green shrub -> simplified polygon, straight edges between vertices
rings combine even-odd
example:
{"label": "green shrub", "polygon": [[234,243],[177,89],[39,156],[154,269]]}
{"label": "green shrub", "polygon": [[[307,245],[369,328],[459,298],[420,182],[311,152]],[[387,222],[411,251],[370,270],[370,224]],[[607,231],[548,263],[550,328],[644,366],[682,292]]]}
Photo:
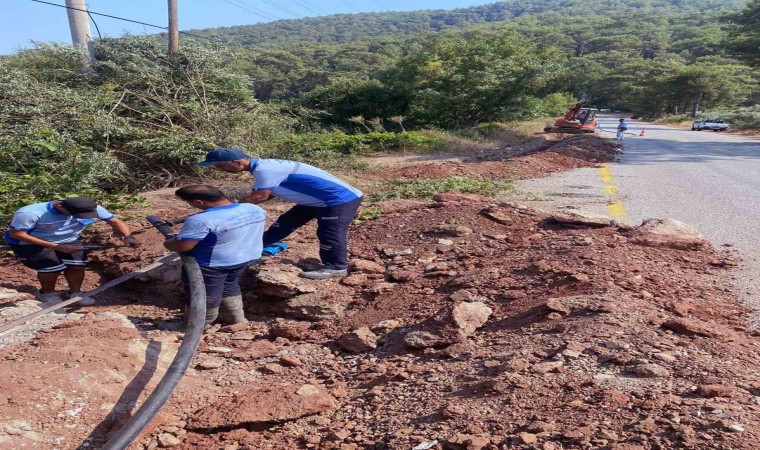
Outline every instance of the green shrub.
{"label": "green shrub", "polygon": [[466,177],[449,177],[438,179],[400,179],[391,181],[387,186],[387,190],[370,195],[370,201],[379,201],[393,199],[424,199],[431,198],[435,195],[444,192],[470,193],[493,197],[503,191],[514,191],[514,184],[509,181],[497,181],[486,179],[477,179]]}
{"label": "green shrub", "polygon": [[379,219],[382,215],[382,208],[375,206],[363,208],[362,207],[357,217],[354,221],[355,224],[359,224],[363,222]]}
{"label": "green shrub", "polygon": [[743,130],[760,130],[760,105],[755,105],[755,106],[740,108],[730,112],[718,115],[721,118],[729,122],[734,129]]}
{"label": "green shrub", "polygon": [[431,132],[418,132],[414,131],[397,133],[385,132],[372,132],[364,134],[350,134],[340,131],[321,133],[308,133],[288,136],[274,151],[284,157],[294,157],[299,156],[312,157],[332,152],[343,155],[368,155],[380,153],[404,151],[419,152],[427,152],[445,147],[446,141],[441,135]]}
{"label": "green shrub", "polygon": [[97,63],[93,74],[83,76],[78,69],[84,54],[70,46],[44,44],[0,59],[0,192],[5,195],[0,214],[3,218],[19,206],[69,195],[87,195],[99,198],[123,198],[121,193],[168,186],[201,174],[192,163],[202,158],[205,151],[215,147],[268,148],[292,132],[295,119],[255,100],[250,92],[247,78],[231,71],[228,66],[235,56],[227,50],[199,47],[188,41],[176,57],[167,57],[165,47],[155,39],[144,37],[127,37],[119,39],[101,39],[96,42]]}

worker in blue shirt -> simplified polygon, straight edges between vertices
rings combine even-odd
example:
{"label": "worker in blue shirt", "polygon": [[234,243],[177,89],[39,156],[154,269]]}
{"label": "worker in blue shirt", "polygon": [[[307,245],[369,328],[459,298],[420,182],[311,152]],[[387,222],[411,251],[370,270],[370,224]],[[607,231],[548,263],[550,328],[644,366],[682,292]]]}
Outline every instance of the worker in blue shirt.
{"label": "worker in blue shirt", "polygon": [[167,249],[178,252],[189,252],[197,261],[202,273],[205,285],[207,304],[206,325],[210,325],[217,320],[224,323],[239,323],[246,322],[239,279],[240,275],[251,262],[260,258],[262,251],[262,237],[264,229],[266,213],[262,208],[252,204],[230,202],[219,189],[206,185],[188,185],[177,190],[174,194],[191,206],[203,211],[188,218],[176,237],[166,240],[164,245]]}
{"label": "worker in blue shirt", "polygon": [[[25,266],[36,270],[41,287],[35,296],[44,303],[58,303],[64,299],[56,290],[56,283],[62,272],[69,286],[69,292],[62,295],[67,298],[79,295],[84,278],[87,259],[87,252],[83,250],[80,235],[83,230],[97,219],[106,221],[128,247],[140,247],[140,242],[132,236],[129,228],[126,224],[90,198],[76,197],[33,204],[19,209],[14,213],[9,227],[4,236],[15,255]],[[94,299],[85,296],[77,303],[85,306],[94,304]]]}
{"label": "worker in blue shirt", "polygon": [[259,204],[275,196],[297,204],[279,217],[264,234],[263,242],[265,247],[277,243],[313,219],[317,219],[317,235],[320,246],[321,269],[301,273],[302,277],[320,280],[347,275],[348,261],[348,230],[362,201],[362,192],[340,179],[322,170],[308,164],[293,161],[274,159],[255,159],[236,149],[217,149],[207,153],[206,159],[197,164],[230,173],[250,172],[254,179],[252,190],[248,197],[240,201]]}
{"label": "worker in blue shirt", "polygon": [[628,125],[624,118],[621,118],[617,127],[617,135],[616,140],[621,141],[625,140],[624,139],[625,133],[628,129]]}

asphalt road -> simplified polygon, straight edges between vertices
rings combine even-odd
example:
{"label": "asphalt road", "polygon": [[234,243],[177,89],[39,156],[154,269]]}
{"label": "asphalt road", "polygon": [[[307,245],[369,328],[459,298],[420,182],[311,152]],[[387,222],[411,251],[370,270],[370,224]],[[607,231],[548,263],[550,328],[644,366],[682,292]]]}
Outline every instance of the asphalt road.
{"label": "asphalt road", "polygon": [[[614,216],[619,221],[635,225],[651,217],[678,219],[697,228],[717,246],[730,244],[745,261],[736,274],[736,285],[747,302],[760,311],[760,140],[739,135],[707,131],[695,132],[633,121],[629,121],[629,134],[624,141],[624,152],[618,161],[605,168],[581,169],[556,175],[542,180],[529,180],[520,185],[520,189],[539,198],[538,205],[578,209]],[[620,116],[604,115],[599,120],[602,129],[614,130]],[[646,137],[637,136],[646,127]]]}

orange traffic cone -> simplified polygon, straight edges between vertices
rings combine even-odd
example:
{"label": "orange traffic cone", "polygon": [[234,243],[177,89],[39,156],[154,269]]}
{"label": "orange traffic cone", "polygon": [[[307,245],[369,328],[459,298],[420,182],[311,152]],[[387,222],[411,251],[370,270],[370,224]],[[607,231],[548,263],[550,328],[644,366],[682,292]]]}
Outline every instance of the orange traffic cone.
{"label": "orange traffic cone", "polygon": [[643,128],[640,134],[639,133],[639,137],[645,137],[646,135],[646,128]]}

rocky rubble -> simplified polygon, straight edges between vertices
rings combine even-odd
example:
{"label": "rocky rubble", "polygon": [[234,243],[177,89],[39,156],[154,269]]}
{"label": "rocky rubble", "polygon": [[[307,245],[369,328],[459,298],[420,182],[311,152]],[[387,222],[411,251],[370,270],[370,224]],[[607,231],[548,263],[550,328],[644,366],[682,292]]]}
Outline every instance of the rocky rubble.
{"label": "rocky rubble", "polygon": [[[490,200],[447,194],[432,203],[407,205],[353,229],[352,276],[320,283],[298,278],[296,265],[317,248],[310,237],[297,237],[286,258],[270,260],[245,275],[249,323],[209,329],[188,375],[136,448],[308,449],[327,450],[476,450],[592,448],[616,450],[670,448],[753,448],[760,435],[760,366],[755,336],[742,320],[744,312],[727,283],[728,265],[715,263],[734,257],[705,245],[652,246],[635,243],[630,230],[614,225],[581,224],[575,218],[554,220],[546,213]],[[14,432],[45,434],[39,424],[11,424],[19,399],[0,393],[0,440]],[[8,391],[56,384],[53,376],[43,381],[7,372]],[[9,347],[0,355],[8,366],[35,358],[34,347]],[[86,422],[68,435],[68,443],[81,442],[98,425],[89,408]],[[29,402],[43,405],[53,418],[73,408],[63,403],[55,408],[48,394]],[[176,344],[175,335],[143,325],[140,333]],[[87,360],[84,350],[67,366],[60,364],[57,377],[76,374],[77,359]],[[55,329],[46,334],[46,344],[72,338],[71,330]],[[68,351],[97,345],[83,330],[81,342],[67,344]],[[110,402],[116,402],[127,379],[112,380]],[[110,368],[119,366],[113,354],[107,360]],[[134,330],[127,339],[142,337]],[[47,368],[40,359],[36,370]]]}
{"label": "rocky rubble", "polygon": [[[553,220],[546,214],[517,205],[499,204],[447,194],[438,202],[366,223],[355,231],[354,275],[310,294],[292,291],[292,297],[277,300],[282,306],[302,297],[323,295],[322,304],[341,304],[342,313],[327,320],[305,316],[293,309],[269,305],[262,319],[267,321],[272,350],[235,368],[227,362],[220,370],[227,380],[244,370],[256,390],[273,381],[322,385],[335,404],[317,415],[243,426],[230,424],[189,431],[184,445],[202,446],[220,442],[240,448],[369,449],[405,449],[610,448],[752,448],[747,439],[757,436],[760,384],[755,375],[757,351],[739,319],[742,310],[722,280],[724,269],[710,262],[731,258],[706,246],[656,247],[631,243],[628,229],[594,220],[586,224],[576,218]],[[219,345],[236,344],[223,332],[207,338]],[[285,356],[296,358],[301,365],[283,363]],[[188,414],[188,423],[207,413]],[[393,243],[386,241],[391,229],[395,231]]]}

